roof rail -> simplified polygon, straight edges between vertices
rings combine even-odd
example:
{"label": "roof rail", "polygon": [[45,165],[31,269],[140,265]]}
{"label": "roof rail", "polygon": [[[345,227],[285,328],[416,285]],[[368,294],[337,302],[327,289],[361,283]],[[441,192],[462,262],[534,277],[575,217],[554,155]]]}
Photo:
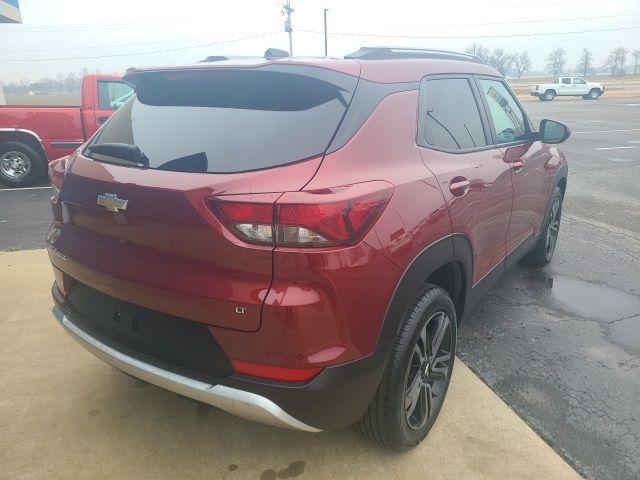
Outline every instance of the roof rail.
{"label": "roof rail", "polygon": [[485,64],[484,60],[476,55],[465,53],[442,50],[414,48],[376,47],[362,47],[358,51],[345,55],[344,59],[372,60],[397,59],[424,58],[436,59],[459,60]]}

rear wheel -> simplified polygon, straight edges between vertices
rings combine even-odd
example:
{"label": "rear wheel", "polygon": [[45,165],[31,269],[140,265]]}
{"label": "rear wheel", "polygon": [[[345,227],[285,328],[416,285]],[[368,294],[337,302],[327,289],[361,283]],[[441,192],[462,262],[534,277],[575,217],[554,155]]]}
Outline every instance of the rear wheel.
{"label": "rear wheel", "polygon": [[538,95],[539,102],[540,101],[545,101],[544,95]]}
{"label": "rear wheel", "polygon": [[545,92],[544,96],[544,100],[547,101],[552,101],[555,97],[556,96],[554,91],[550,90],[549,90]]}
{"label": "rear wheel", "polygon": [[23,187],[28,186],[39,180],[43,177],[45,168],[45,161],[39,153],[30,146],[20,142],[10,141],[0,143],[0,183],[10,187]]}
{"label": "rear wheel", "polygon": [[522,259],[522,263],[530,266],[541,267],[550,263],[554,253],[558,237],[560,225],[563,197],[561,189],[556,186],[549,210],[546,215],[542,230],[538,240],[533,249]]}
{"label": "rear wheel", "polygon": [[366,436],[383,445],[399,451],[408,450],[422,441],[430,430],[440,411],[449,385],[454,361],[457,329],[454,305],[446,291],[434,285],[425,285],[420,290],[405,316],[399,335],[394,345],[382,380],[377,392],[363,417],[358,423],[360,431]]}

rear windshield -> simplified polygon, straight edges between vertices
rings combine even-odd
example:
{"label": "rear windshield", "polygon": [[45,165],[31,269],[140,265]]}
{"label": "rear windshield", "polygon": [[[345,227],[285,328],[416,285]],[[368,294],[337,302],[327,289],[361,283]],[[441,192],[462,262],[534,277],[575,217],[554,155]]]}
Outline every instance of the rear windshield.
{"label": "rear windshield", "polygon": [[[182,70],[136,74],[136,94],[121,107],[96,135],[90,144],[121,143],[137,146],[148,159],[150,168],[177,171],[230,173],[262,169],[291,163],[324,153],[344,116],[357,82],[356,77],[320,68],[301,66],[272,66],[259,68],[220,68],[208,70]],[[107,156],[87,153],[97,160],[120,162]]]}

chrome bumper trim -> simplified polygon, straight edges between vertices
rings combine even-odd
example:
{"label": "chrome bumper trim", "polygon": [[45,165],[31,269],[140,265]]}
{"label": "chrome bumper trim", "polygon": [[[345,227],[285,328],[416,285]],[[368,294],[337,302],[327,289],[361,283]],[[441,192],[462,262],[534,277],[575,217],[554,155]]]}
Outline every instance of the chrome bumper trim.
{"label": "chrome bumper trim", "polygon": [[294,418],[269,399],[259,395],[221,385],[214,385],[183,376],[141,361],[112,348],[90,335],[74,324],[57,305],[53,310],[54,315],[66,331],[83,347],[105,362],[130,375],[157,386],[213,406],[239,417],[275,426],[310,432],[317,432],[321,431]]}

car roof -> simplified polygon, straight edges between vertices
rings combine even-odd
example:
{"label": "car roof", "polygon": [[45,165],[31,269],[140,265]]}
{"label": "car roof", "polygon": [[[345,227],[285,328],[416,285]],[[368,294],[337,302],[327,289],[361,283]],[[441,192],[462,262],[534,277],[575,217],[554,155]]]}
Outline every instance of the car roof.
{"label": "car roof", "polygon": [[367,80],[383,83],[418,82],[426,75],[443,74],[473,74],[502,77],[497,71],[487,65],[476,60],[464,58],[463,54],[456,54],[460,58],[393,58],[377,59],[355,58],[315,57],[285,57],[271,58],[255,57],[233,58],[217,60],[224,57],[209,57],[215,60],[179,66],[170,66],[139,68],[131,68],[127,70],[127,76],[156,71],[194,70],[203,70],[221,68],[256,68],[271,65],[297,65],[324,68],[360,77]]}

